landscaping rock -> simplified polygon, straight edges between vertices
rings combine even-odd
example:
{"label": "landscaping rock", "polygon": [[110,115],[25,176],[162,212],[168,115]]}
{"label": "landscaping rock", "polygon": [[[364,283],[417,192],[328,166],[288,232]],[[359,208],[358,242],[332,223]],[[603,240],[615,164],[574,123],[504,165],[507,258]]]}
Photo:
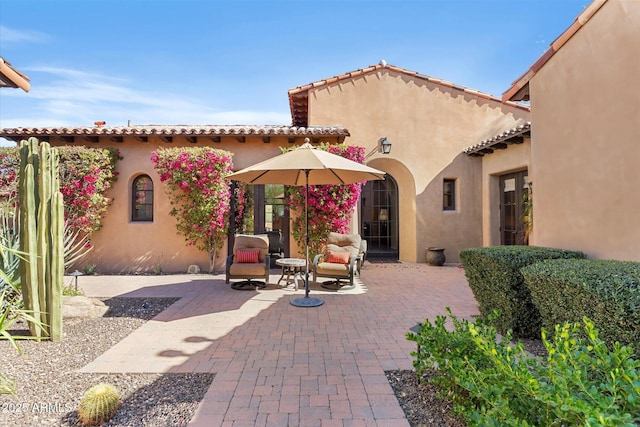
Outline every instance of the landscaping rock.
{"label": "landscaping rock", "polygon": [[106,313],[109,308],[104,302],[99,299],[82,296],[63,296],[63,318],[92,318],[101,317]]}

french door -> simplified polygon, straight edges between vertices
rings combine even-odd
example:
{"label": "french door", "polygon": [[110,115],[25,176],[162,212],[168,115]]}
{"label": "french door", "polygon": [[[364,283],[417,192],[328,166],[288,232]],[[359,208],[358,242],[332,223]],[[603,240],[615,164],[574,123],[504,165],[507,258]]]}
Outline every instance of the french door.
{"label": "french door", "polygon": [[[284,185],[272,184],[258,185],[246,185],[244,200],[244,211],[241,223],[239,223],[233,214],[230,219],[230,225],[228,238],[229,242],[229,254],[231,254],[235,233],[254,234],[265,234],[269,235],[270,252],[274,261],[278,254],[285,257],[289,256],[290,229],[289,224],[289,210],[284,201]],[[236,210],[233,198],[232,199],[232,212]],[[234,191],[236,184],[232,181],[232,191]]]}
{"label": "french door", "polygon": [[382,259],[397,260],[399,256],[398,241],[398,199],[397,184],[391,176],[386,175],[384,180],[368,181],[363,187],[361,195],[360,211],[361,215],[360,233],[363,239],[367,240],[368,249],[367,254],[368,259],[377,258]]}
{"label": "french door", "polygon": [[525,207],[529,193],[528,186],[528,171],[523,171],[500,176],[500,232],[502,245],[519,245],[528,244],[528,237],[526,231],[525,216]]}

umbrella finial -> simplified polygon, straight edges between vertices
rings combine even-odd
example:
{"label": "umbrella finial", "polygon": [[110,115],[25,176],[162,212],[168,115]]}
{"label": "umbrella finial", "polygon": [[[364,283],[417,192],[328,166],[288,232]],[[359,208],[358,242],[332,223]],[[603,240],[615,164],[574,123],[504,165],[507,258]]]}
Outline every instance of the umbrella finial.
{"label": "umbrella finial", "polygon": [[315,148],[310,142],[310,138],[306,137],[304,140],[304,143],[300,146],[297,148],[307,148],[305,149]]}

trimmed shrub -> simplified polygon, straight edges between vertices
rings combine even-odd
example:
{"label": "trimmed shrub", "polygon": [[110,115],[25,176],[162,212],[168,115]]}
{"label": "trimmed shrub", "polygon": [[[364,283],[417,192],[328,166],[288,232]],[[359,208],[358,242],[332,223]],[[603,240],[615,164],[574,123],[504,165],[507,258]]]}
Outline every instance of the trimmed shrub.
{"label": "trimmed shrub", "polygon": [[531,246],[495,246],[497,247],[475,248],[465,249],[460,252],[460,257],[470,287],[478,304],[481,314],[486,317],[494,311],[499,312],[500,317],[495,320],[496,329],[504,335],[508,330],[512,330],[514,338],[539,338],[542,321],[537,308],[533,303],[530,296],[529,290],[524,283],[524,279],[519,270],[523,267],[546,259],[569,258],[586,258],[585,254],[581,252]]}
{"label": "trimmed shrub", "polygon": [[617,341],[635,348],[636,354],[640,354],[640,263],[609,260],[596,260],[575,259],[571,260],[549,260],[525,267],[521,271],[531,295],[532,301],[538,308],[544,327],[551,332],[556,325],[566,322],[576,322],[586,316],[590,318],[599,330],[601,338],[610,345]]}

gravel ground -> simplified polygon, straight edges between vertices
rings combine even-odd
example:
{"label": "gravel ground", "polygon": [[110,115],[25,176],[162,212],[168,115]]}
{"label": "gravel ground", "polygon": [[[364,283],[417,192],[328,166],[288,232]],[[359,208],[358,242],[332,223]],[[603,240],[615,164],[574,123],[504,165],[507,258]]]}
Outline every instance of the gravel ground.
{"label": "gravel ground", "polygon": [[[178,299],[172,298],[113,298],[103,301],[110,307],[105,317],[92,319],[64,319],[64,338],[59,342],[45,342],[21,341],[19,345],[24,353],[20,356],[7,341],[0,341],[0,364],[2,373],[16,381],[16,396],[0,395],[0,426],[14,427],[41,426],[78,426],[76,411],[81,397],[88,388],[101,382],[111,383],[121,392],[122,404],[115,417],[103,426],[184,426],[189,422],[213,379],[213,374],[103,374],[81,373],[75,371],[93,360]],[[13,333],[25,334],[26,331],[17,330]]]}
{"label": "gravel ground", "polygon": [[385,373],[404,412],[407,419],[412,427],[464,427],[467,425],[463,419],[455,414],[451,403],[437,396],[439,388],[425,380],[420,382],[415,371],[409,370],[402,370],[400,371],[387,371]]}

